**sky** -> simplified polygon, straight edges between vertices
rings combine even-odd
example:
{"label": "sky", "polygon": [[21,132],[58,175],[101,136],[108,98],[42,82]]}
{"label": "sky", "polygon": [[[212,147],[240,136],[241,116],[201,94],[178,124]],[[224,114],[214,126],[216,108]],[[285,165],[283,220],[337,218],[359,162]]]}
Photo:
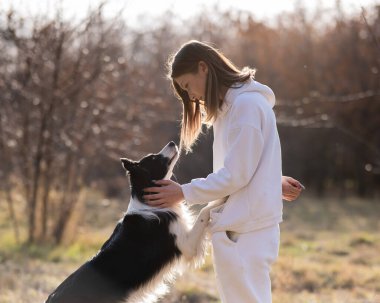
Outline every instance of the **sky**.
{"label": "sky", "polygon": [[[160,15],[168,9],[172,9],[175,15],[185,19],[195,14],[203,9],[212,7],[216,2],[223,9],[235,8],[251,12],[256,19],[270,22],[271,18],[284,11],[291,11],[294,7],[295,3],[300,2],[306,7],[311,9],[320,3],[326,8],[333,8],[337,0],[234,0],[109,0],[105,8],[105,12],[111,16],[124,7],[124,17],[131,25],[139,23],[139,20]],[[25,14],[29,12],[33,14],[43,12],[48,14],[54,12],[57,4],[61,3],[64,12],[64,16],[68,18],[80,18],[86,15],[88,8],[97,6],[102,0],[0,0],[0,8],[8,8],[12,6],[17,10]],[[360,10],[360,6],[365,6],[376,4],[380,5],[380,0],[340,0],[342,7],[346,13],[350,13]]]}

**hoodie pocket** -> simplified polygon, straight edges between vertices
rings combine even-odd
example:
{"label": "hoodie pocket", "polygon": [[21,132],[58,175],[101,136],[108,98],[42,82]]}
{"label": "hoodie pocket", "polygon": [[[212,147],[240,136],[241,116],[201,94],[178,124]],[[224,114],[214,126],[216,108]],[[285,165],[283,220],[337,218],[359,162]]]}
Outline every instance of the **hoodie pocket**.
{"label": "hoodie pocket", "polygon": [[227,237],[229,241],[233,242],[234,244],[237,243],[240,235],[239,233],[232,231],[228,230],[224,232],[226,237]]}

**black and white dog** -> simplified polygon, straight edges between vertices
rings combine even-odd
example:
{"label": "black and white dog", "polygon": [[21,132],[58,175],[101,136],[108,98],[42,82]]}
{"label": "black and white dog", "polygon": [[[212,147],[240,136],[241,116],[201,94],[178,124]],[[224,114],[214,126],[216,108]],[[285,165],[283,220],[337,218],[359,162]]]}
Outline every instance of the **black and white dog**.
{"label": "black and white dog", "polygon": [[154,302],[167,291],[167,283],[173,280],[177,274],[181,272],[185,266],[196,266],[202,264],[205,245],[205,232],[209,219],[209,210],[220,202],[211,203],[202,209],[194,223],[193,217],[185,205],[181,203],[174,207],[161,209],[151,207],[143,202],[143,189],[154,185],[153,180],[167,179],[171,178],[173,169],[179,157],[178,148],[174,142],[170,142],[157,154],[150,154],[138,161],[133,161],[126,158],[121,158],[122,164],[129,176],[131,188],[131,197],[127,211],[124,216],[118,223],[110,238],[105,242],[97,254],[64,280],[48,298],[46,303],[73,303]]}

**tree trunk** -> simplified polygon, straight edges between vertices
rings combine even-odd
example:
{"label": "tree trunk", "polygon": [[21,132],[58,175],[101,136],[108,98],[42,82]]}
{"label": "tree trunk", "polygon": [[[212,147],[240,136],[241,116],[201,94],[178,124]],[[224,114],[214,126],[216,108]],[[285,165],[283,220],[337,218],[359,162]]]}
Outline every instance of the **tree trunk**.
{"label": "tree trunk", "polygon": [[6,193],[6,198],[9,210],[11,220],[13,227],[13,228],[15,235],[16,243],[18,244],[20,243],[19,228],[18,222],[14,209],[14,201],[11,194],[10,185],[9,187],[8,183],[5,189]]}

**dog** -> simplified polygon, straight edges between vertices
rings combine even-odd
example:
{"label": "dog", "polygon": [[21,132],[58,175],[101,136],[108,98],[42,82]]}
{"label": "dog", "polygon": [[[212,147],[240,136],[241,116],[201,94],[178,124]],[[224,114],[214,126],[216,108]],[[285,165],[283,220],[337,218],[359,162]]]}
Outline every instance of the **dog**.
{"label": "dog", "polygon": [[143,202],[144,188],[154,186],[153,180],[170,179],[175,165],[179,157],[178,145],[171,141],[158,154],[150,154],[138,161],[134,161],[127,158],[120,158],[121,162],[129,177],[131,192],[130,202],[124,217],[119,221],[110,237],[92,259],[88,261],[63,281],[47,299],[45,303],[108,303],[125,302],[129,303],[154,302],[168,291],[168,283],[173,282],[176,276],[189,266],[196,267],[203,263],[206,244],[206,233],[211,208],[224,202],[215,200],[202,209],[194,223],[194,217],[185,204],[180,203],[170,208],[154,208]]}

